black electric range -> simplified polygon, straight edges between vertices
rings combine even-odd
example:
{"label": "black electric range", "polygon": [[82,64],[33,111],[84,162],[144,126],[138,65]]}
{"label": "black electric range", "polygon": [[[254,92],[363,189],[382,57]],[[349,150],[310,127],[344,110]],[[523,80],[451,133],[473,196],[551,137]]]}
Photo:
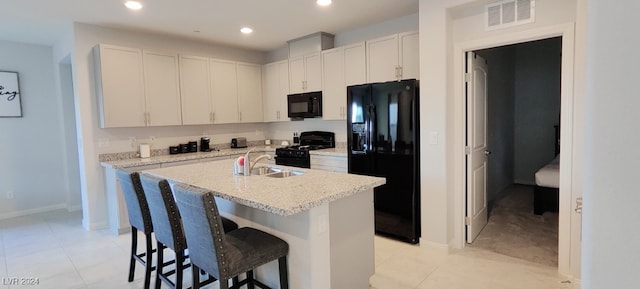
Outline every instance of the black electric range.
{"label": "black electric range", "polygon": [[335,135],[333,132],[313,131],[301,132],[299,139],[301,144],[276,149],[276,155],[275,159],[277,165],[294,166],[304,168],[310,168],[310,155],[309,151],[313,150],[329,148],[335,148]]}

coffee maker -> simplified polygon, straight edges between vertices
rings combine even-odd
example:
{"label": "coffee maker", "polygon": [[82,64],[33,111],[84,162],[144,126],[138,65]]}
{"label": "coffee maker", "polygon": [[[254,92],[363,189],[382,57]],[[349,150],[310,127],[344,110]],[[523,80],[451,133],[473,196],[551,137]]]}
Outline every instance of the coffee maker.
{"label": "coffee maker", "polygon": [[210,138],[208,137],[201,137],[200,142],[200,151],[203,152],[209,152],[213,150],[210,147]]}

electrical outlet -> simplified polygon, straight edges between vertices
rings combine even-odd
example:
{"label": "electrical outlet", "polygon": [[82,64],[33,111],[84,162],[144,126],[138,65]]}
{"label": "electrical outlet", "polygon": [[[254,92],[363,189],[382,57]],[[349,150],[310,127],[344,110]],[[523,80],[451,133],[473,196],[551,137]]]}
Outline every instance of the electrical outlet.
{"label": "electrical outlet", "polygon": [[14,198],[14,194],[13,191],[10,190],[6,192],[6,199],[12,199]]}
{"label": "electrical outlet", "polygon": [[135,148],[136,138],[137,137],[129,137],[130,144],[131,148]]}

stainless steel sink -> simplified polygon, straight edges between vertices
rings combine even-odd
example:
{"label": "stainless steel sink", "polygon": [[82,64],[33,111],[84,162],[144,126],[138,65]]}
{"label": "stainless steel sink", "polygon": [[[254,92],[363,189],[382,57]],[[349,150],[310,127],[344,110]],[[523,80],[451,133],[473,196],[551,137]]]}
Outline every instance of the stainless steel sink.
{"label": "stainless steel sink", "polygon": [[252,168],[251,175],[263,175],[273,173],[282,171],[279,169],[273,168],[271,167],[264,166],[260,167]]}
{"label": "stainless steel sink", "polygon": [[281,178],[283,178],[293,176],[302,175],[303,173],[304,172],[297,171],[293,171],[281,170],[283,171],[267,174],[265,174],[266,177]]}
{"label": "stainless steel sink", "polygon": [[261,167],[253,168],[251,172],[252,175],[263,175],[266,177],[279,178],[283,178],[287,177],[301,175],[305,173],[301,171],[296,171],[284,170],[280,168],[276,168],[272,167],[263,166]]}

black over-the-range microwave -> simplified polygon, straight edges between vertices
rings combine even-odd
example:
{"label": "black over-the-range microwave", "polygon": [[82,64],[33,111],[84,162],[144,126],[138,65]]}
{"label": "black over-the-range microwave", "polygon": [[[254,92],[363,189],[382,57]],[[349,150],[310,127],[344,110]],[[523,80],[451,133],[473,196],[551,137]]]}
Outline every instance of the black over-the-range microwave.
{"label": "black over-the-range microwave", "polygon": [[296,94],[290,94],[287,96],[288,104],[288,118],[307,118],[322,117],[322,91],[317,91],[315,92],[308,92]]}

